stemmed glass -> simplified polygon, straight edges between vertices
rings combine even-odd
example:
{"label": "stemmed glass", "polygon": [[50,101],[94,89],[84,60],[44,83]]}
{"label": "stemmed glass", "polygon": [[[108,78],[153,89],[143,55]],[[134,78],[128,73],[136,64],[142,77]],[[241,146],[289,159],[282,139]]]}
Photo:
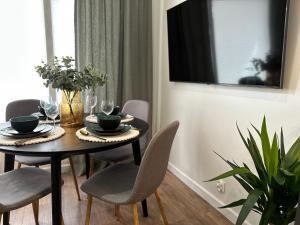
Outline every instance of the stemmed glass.
{"label": "stemmed glass", "polygon": [[40,98],[40,103],[39,108],[40,106],[40,111],[43,115],[42,110],[46,109],[45,108],[45,104],[49,101],[49,96],[42,96],[41,100]]}
{"label": "stemmed glass", "polygon": [[56,118],[59,114],[59,104],[57,100],[58,99],[51,98],[50,96],[49,102],[45,103],[45,107],[44,105],[45,112],[47,116],[48,117],[53,120],[53,126],[55,129],[55,120]]}
{"label": "stemmed glass", "polygon": [[49,96],[45,97],[47,96],[42,96],[42,98],[40,100],[39,110],[42,115],[45,116],[46,116],[46,123],[48,123],[48,117],[46,115],[45,111],[45,107],[47,103],[48,101],[49,103]]}
{"label": "stemmed glass", "polygon": [[90,108],[90,116],[94,115],[93,114],[93,110],[97,104],[97,96],[95,94],[91,93],[90,92],[87,96],[86,100],[87,102],[87,104]]}
{"label": "stemmed glass", "polygon": [[109,100],[105,99],[107,100],[102,100],[101,103],[101,111],[107,115],[111,114],[114,108],[114,104],[113,100]]}
{"label": "stemmed glass", "polygon": [[40,99],[40,106],[43,110],[45,108],[46,100],[44,99]]}

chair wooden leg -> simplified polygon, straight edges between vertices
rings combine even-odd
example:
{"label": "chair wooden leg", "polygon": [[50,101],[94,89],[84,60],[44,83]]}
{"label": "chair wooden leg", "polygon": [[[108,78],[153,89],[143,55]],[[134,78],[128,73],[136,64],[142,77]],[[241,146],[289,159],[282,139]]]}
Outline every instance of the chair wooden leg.
{"label": "chair wooden leg", "polygon": [[80,196],[79,187],[78,189],[78,184],[74,168],[74,166],[73,162],[72,157],[69,157],[69,161],[72,172],[73,178],[74,183],[77,195],[79,201],[81,200]]}
{"label": "chair wooden leg", "polygon": [[[89,165],[90,163],[89,168],[90,168],[89,173],[89,177],[91,177],[94,172],[95,161],[91,156],[90,158]],[[88,194],[87,197],[88,199]]]}
{"label": "chair wooden leg", "polygon": [[39,200],[37,200],[33,202],[32,205],[34,216],[35,224],[38,225],[39,223],[38,219],[39,217]]}
{"label": "chair wooden leg", "polygon": [[135,203],[131,206],[133,207],[133,211],[134,225],[139,225],[138,210],[138,208],[137,203]]}
{"label": "chair wooden leg", "polygon": [[92,204],[92,196],[90,195],[88,195],[88,201],[86,215],[85,225],[90,225],[91,210]]}
{"label": "chair wooden leg", "polygon": [[120,205],[119,204],[115,204],[115,215],[118,219],[120,216]]}
{"label": "chair wooden leg", "polygon": [[93,172],[94,174],[95,161],[91,156],[90,161],[90,167],[89,176],[92,176]]}
{"label": "chair wooden leg", "polygon": [[20,169],[22,165],[20,162],[18,162],[17,169]]}
{"label": "chair wooden leg", "polygon": [[61,225],[65,225],[64,222],[63,215],[61,215]]}
{"label": "chair wooden leg", "polygon": [[160,197],[158,192],[156,189],[155,195],[159,208],[162,219],[163,219],[164,225],[168,225],[168,221],[164,211],[164,209],[162,205]]}
{"label": "chair wooden leg", "polygon": [[0,223],[1,225],[2,215],[4,213],[0,212]]}

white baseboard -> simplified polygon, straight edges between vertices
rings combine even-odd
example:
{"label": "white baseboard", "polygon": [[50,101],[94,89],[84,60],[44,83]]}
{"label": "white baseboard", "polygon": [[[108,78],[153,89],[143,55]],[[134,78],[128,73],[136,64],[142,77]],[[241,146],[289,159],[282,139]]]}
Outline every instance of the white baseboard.
{"label": "white baseboard", "polygon": [[[238,216],[236,212],[229,208],[225,209],[219,209],[218,207],[226,204],[223,203],[223,202],[218,199],[211,193],[206,189],[183,172],[170,162],[168,166],[169,171],[173,174],[192,190],[202,198],[205,200],[217,210],[232,222],[235,223]],[[244,224],[248,225],[252,225],[247,221],[246,220]]]}

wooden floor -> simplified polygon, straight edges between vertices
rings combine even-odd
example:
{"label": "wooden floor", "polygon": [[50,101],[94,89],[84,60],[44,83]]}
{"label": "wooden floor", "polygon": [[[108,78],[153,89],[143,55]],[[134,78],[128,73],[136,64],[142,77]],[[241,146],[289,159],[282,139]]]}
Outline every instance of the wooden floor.
{"label": "wooden floor", "polygon": [[[205,201],[198,197],[195,193],[190,190],[173,175],[169,172],[160,188],[160,193],[170,225],[233,225],[231,223]],[[87,199],[85,194],[81,193],[82,200],[80,203],[77,199],[76,194],[70,174],[64,174],[63,177],[65,183],[63,187],[63,214],[65,222],[65,225],[84,225],[85,212],[87,203]],[[114,206],[95,199],[92,206],[91,225],[132,225],[132,211],[130,206],[121,206],[121,219],[119,222],[114,215]],[[34,225],[34,219],[31,206],[27,206],[27,207],[13,211],[11,215],[11,225]],[[163,225],[161,221],[154,195],[148,199],[149,209],[149,218],[143,218],[140,213],[140,225]],[[40,218],[39,216],[40,225],[51,225],[51,216],[50,197],[48,196],[40,200]],[[78,178],[80,184],[86,179],[83,177]]]}

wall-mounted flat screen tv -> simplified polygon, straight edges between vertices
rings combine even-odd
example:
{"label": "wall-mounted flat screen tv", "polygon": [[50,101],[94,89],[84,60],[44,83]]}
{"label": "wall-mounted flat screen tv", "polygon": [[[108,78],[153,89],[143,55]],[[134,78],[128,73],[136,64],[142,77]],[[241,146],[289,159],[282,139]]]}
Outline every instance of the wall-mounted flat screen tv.
{"label": "wall-mounted flat screen tv", "polygon": [[170,81],[183,82],[189,82],[213,84],[238,85],[256,86],[282,88],[283,84],[285,46],[289,0],[188,0],[167,11],[168,27],[168,36]]}

